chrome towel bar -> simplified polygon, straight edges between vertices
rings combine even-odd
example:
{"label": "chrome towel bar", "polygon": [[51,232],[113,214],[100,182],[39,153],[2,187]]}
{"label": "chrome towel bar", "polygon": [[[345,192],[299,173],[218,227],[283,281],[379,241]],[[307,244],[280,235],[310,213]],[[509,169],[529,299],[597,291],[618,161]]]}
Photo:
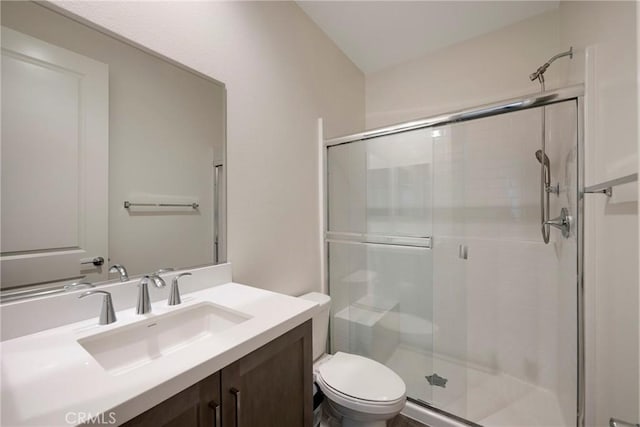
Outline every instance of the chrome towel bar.
{"label": "chrome towel bar", "polygon": [[638,173],[635,173],[619,178],[611,180],[598,184],[586,187],[585,186],[584,193],[592,193],[605,194],[609,197],[613,196],[612,195],[612,187],[628,183],[635,182],[638,180]]}
{"label": "chrome towel bar", "polygon": [[640,427],[640,424],[635,424],[625,421],[614,418],[611,418],[609,422],[609,426],[612,427]]}
{"label": "chrome towel bar", "polygon": [[124,201],[124,209],[128,209],[135,206],[156,207],[190,207],[193,209],[199,209],[199,204],[194,202],[194,203],[181,204],[171,203],[136,203],[128,201]]}

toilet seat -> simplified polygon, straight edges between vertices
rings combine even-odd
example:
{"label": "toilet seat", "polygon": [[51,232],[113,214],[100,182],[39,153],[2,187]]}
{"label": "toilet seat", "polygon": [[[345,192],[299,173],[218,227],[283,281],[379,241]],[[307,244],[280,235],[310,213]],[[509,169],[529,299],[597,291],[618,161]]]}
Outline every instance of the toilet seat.
{"label": "toilet seat", "polygon": [[328,399],[349,409],[374,414],[383,414],[395,412],[399,412],[405,404],[406,388],[402,379],[389,368],[373,360],[360,356],[346,353],[338,352],[329,359],[320,364],[317,368],[316,380],[319,386]]}

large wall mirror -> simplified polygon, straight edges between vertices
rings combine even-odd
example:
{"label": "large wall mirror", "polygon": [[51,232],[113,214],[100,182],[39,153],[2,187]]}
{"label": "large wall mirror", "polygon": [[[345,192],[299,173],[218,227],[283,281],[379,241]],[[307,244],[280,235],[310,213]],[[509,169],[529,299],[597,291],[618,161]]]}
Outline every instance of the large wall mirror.
{"label": "large wall mirror", "polygon": [[67,284],[80,281],[99,282],[119,279],[119,273],[108,273],[113,264],[123,264],[131,277],[165,268],[183,268],[226,261],[225,121],[226,93],[222,83],[64,15],[46,5],[23,1],[2,1],[1,6],[2,39],[1,244],[1,289],[4,300],[48,292],[60,292]]}

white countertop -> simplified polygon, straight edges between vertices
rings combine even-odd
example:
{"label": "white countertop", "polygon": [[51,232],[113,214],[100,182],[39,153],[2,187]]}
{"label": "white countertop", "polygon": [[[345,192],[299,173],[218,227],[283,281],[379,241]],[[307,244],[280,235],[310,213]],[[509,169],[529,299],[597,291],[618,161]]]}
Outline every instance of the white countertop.
{"label": "white countertop", "polygon": [[[118,321],[111,325],[99,326],[94,318],[1,342],[1,425],[5,427],[16,426],[67,426],[76,424],[82,415],[94,416],[113,411],[117,426],[123,423],[219,370],[311,318],[315,307],[313,302],[235,283],[225,284],[183,295],[181,306],[169,307],[164,300],[153,303],[153,312],[147,315],[136,315],[133,308],[117,312]],[[121,375],[113,375],[104,370],[76,340],[112,329],[138,322],[201,302],[211,302],[247,314],[251,318],[210,338],[199,341]]]}

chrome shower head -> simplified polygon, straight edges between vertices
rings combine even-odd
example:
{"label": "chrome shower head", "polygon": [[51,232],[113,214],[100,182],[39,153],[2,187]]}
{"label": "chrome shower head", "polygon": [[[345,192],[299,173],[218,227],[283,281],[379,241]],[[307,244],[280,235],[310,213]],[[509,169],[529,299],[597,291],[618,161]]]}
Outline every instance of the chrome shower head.
{"label": "chrome shower head", "polygon": [[541,66],[533,73],[529,77],[531,81],[542,78],[548,67],[557,59],[565,56],[569,56],[571,60],[573,57],[573,49],[571,46],[568,51],[557,54],[552,57],[545,63]]}
{"label": "chrome shower head", "polygon": [[[543,162],[542,158],[543,154],[542,155],[542,150],[537,150],[535,153],[536,159],[541,163]],[[550,167],[550,162],[549,158],[545,153],[544,156],[544,166],[548,168]]]}

